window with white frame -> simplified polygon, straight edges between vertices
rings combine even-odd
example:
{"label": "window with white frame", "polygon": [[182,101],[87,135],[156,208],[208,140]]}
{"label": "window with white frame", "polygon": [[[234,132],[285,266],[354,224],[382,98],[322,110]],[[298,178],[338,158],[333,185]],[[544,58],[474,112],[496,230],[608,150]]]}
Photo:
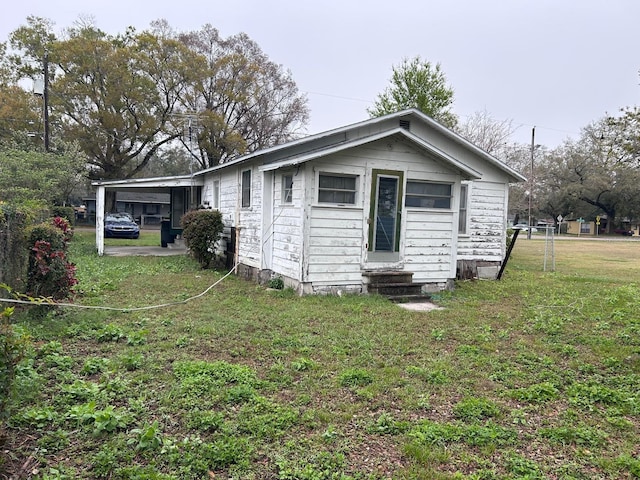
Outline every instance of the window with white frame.
{"label": "window with white frame", "polygon": [[293,185],[293,175],[289,174],[284,174],[282,177],[282,203],[292,203]]}
{"label": "window with white frame", "polygon": [[437,183],[421,181],[407,181],[405,201],[405,206],[409,207],[443,209],[451,209],[452,188],[452,184],[446,183]]}
{"label": "window with white frame", "polygon": [[468,193],[468,184],[462,184],[460,190],[459,215],[459,230],[458,230],[460,234],[467,234],[467,215]]}
{"label": "window with white frame", "polygon": [[241,205],[243,208],[247,208],[251,206],[251,170],[246,170],[242,172],[241,191]]}
{"label": "window with white frame", "polygon": [[357,175],[352,175],[322,173],[319,174],[318,189],[318,203],[325,203],[351,205],[355,205],[356,201],[357,185]]}

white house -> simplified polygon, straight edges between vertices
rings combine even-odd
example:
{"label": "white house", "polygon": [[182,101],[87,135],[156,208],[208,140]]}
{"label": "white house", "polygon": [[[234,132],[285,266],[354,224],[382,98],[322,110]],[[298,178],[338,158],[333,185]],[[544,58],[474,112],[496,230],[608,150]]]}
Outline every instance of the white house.
{"label": "white house", "polygon": [[229,231],[234,230],[234,254],[239,273],[258,278],[281,277],[285,283],[303,293],[371,291],[372,277],[377,274],[394,275],[428,290],[446,289],[456,277],[476,275],[479,267],[499,267],[504,259],[509,183],[526,180],[519,173],[417,110],[411,109],[332,130],[252,153],[227,163],[186,176],[96,183],[98,203],[97,240],[98,253],[103,254],[101,213],[105,189],[140,188],[171,192],[172,228],[179,229],[179,219],[190,203],[220,210]]}

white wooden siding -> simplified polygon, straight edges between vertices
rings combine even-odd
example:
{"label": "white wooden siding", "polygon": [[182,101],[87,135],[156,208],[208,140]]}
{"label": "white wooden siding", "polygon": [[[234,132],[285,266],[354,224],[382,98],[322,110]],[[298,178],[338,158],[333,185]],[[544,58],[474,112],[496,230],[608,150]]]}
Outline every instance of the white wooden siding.
{"label": "white wooden siding", "polygon": [[461,235],[458,240],[458,259],[467,260],[502,261],[505,253],[506,217],[505,207],[507,200],[508,186],[501,183],[474,181],[469,185],[468,218],[468,235]]}
{"label": "white wooden siding", "polygon": [[283,203],[283,188],[282,180],[283,174],[292,174],[288,171],[275,176],[273,224],[272,228],[273,238],[272,270],[276,273],[299,281],[303,279],[301,274],[302,264],[302,241],[303,227],[302,214],[303,180],[302,175],[293,176],[292,198],[290,203]]}
{"label": "white wooden siding", "polygon": [[[241,173],[249,166],[240,166],[220,174],[220,207],[226,225],[241,227],[239,235],[239,262],[261,269],[266,234],[272,236],[271,270],[275,273],[317,287],[361,285],[365,265],[372,169],[403,171],[404,181],[419,180],[453,183],[454,196],[451,210],[406,209],[403,204],[400,263],[396,265],[414,273],[414,282],[441,282],[455,277],[456,259],[501,260],[504,253],[504,229],[507,186],[500,182],[475,181],[470,183],[468,205],[468,235],[458,237],[457,226],[460,174],[441,162],[427,158],[404,141],[382,140],[310,162],[295,172],[292,203],[282,203],[282,175],[290,172],[277,171],[273,176],[273,195],[271,205],[262,205],[262,187],[263,173],[254,165],[252,169],[251,207],[240,209],[240,193]],[[321,172],[358,175],[356,206],[344,206],[317,204],[317,175]],[[263,207],[274,209],[270,226],[262,224]]]}
{"label": "white wooden siding", "polygon": [[[259,173],[257,168],[252,168],[251,181],[251,202],[249,207],[240,208],[239,215],[239,221],[240,231],[236,233],[239,237],[238,247],[238,255],[240,263],[257,268],[261,267],[262,250],[264,241],[262,229],[262,174]],[[241,178],[242,172],[250,168],[246,166],[238,169],[237,186],[237,195],[241,197]]]}
{"label": "white wooden siding", "polygon": [[439,212],[432,210],[407,209],[405,213],[404,230],[404,255],[405,269],[414,273],[413,280],[417,282],[439,282],[455,277],[455,257],[454,250],[455,232],[453,231],[455,214],[451,211]]}
{"label": "white wooden siding", "polygon": [[311,282],[315,285],[339,285],[360,284],[362,280],[361,266],[364,212],[361,208],[332,207],[328,206],[315,206],[311,209],[308,245],[308,263],[306,275],[306,281]]}

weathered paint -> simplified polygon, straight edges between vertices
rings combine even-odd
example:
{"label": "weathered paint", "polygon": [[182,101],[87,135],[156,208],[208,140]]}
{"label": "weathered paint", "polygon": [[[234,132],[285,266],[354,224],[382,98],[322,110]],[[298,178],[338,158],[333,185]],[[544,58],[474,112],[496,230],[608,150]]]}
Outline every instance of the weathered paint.
{"label": "weathered paint", "polygon": [[[196,173],[202,185],[202,201],[206,207],[218,205],[226,226],[237,228],[237,260],[247,271],[252,269],[283,277],[287,285],[295,287],[301,292],[360,291],[363,286],[363,272],[367,270],[392,269],[413,273],[413,280],[444,288],[455,277],[457,261],[484,262],[500,262],[504,253],[508,183],[525,179],[520,175],[415,110],[378,118],[250,154],[237,160]],[[400,227],[398,252],[369,252],[369,230],[374,223],[370,217],[376,196],[372,194],[374,172],[396,172],[403,183],[399,191],[406,192],[406,181],[444,182],[452,186],[451,207],[447,209],[407,208],[403,198],[398,202]],[[356,201],[352,206],[319,203],[317,186],[320,173],[353,175],[356,179]],[[467,230],[463,235],[457,232],[462,181],[468,185]],[[242,172],[251,169],[251,205],[241,207]],[[293,176],[292,202],[283,201],[283,178],[285,174]],[[400,127],[399,120],[411,120],[410,132]]]}
{"label": "weathered paint", "polygon": [[469,197],[467,214],[469,218],[467,234],[459,236],[457,253],[460,260],[479,260],[500,262],[504,257],[506,246],[505,234],[506,230],[506,212],[505,205],[507,201],[508,185],[496,182],[476,181],[469,185]]}

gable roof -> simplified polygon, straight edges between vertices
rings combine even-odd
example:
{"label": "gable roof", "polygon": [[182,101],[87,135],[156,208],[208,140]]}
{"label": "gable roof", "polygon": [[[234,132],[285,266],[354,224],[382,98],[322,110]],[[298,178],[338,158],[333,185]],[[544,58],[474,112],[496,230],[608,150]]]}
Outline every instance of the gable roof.
{"label": "gable roof", "polygon": [[[390,120],[411,117],[426,124],[445,137],[453,141],[486,161],[508,175],[513,182],[527,181],[525,177],[495,157],[476,146],[461,136],[437,122],[417,109],[407,109],[394,113],[369,119],[356,123],[304,137],[286,143],[249,153],[234,160],[196,172],[194,175],[200,175],[261,158],[276,158],[275,163],[282,162],[283,166],[291,161],[290,165],[301,163],[323,155],[373,141],[377,135],[349,140],[347,133],[359,130],[365,129]],[[479,173],[455,159],[451,156],[403,128],[395,128],[385,132],[379,138],[384,138],[393,135],[402,135],[414,143],[419,147],[464,173],[471,179],[481,178]],[[270,170],[275,168],[265,165],[261,169]],[[323,146],[313,148],[317,143]],[[305,145],[311,147],[305,151]],[[297,156],[297,161],[292,159]]]}
{"label": "gable roof", "polygon": [[469,167],[405,129],[400,127],[394,129],[358,138],[327,147],[314,150],[305,154],[298,155],[291,157],[279,162],[268,163],[259,168],[260,171],[268,171],[290,166],[294,166],[317,158],[369,143],[379,140],[392,137],[398,137],[406,139],[410,141],[417,147],[434,157],[436,160],[446,164],[461,172],[468,179],[481,179],[481,174],[475,170]]}
{"label": "gable roof", "polygon": [[201,183],[203,178],[193,179],[208,173],[256,160],[262,159],[264,163],[260,170],[265,171],[300,164],[319,157],[382,139],[392,137],[401,138],[429,155],[437,161],[441,162],[459,171],[468,179],[480,179],[483,175],[405,128],[397,127],[365,135],[361,135],[351,138],[348,134],[369,129],[389,120],[397,120],[410,118],[421,122],[503,172],[514,182],[526,181],[525,177],[495,157],[484,151],[448,128],[416,109],[407,109],[392,114],[372,118],[356,123],[308,136],[285,143],[246,154],[234,160],[187,175],[171,177],[92,182],[93,185],[106,185],[120,188],[133,187],[152,187],[187,186]]}

